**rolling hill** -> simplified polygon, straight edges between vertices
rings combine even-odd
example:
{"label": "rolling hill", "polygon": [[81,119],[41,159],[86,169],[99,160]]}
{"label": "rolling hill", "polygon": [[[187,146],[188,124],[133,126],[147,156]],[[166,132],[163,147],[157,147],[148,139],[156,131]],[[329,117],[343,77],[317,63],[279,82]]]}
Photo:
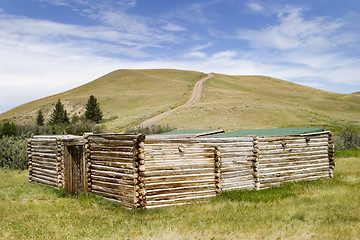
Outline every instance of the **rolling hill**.
{"label": "rolling hill", "polygon": [[[162,124],[167,124],[179,128],[221,128],[227,130],[246,128],[262,128],[300,126],[326,126],[336,121],[360,121],[360,94],[341,94],[324,91],[265,76],[233,76],[217,74],[204,84],[201,100],[193,105],[179,109],[158,122]],[[152,70],[117,70],[77,88],[21,105],[4,113],[0,114],[0,119],[9,119],[18,123],[35,123],[36,112],[41,108],[47,121],[58,98],[61,99],[70,115],[83,113],[87,98],[91,95],[95,95],[98,99],[105,118],[104,122],[109,131],[118,131],[128,126],[137,124],[141,121],[182,104],[190,97],[192,89],[196,81],[207,75],[200,72],[163,69],[154,69]]]}

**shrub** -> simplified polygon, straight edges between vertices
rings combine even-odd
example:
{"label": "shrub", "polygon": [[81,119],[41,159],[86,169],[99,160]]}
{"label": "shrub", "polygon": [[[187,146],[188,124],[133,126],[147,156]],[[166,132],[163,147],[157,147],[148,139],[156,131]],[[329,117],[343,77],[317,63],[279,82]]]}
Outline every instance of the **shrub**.
{"label": "shrub", "polygon": [[359,149],[360,147],[360,128],[358,125],[352,124],[346,124],[340,129],[336,131],[334,135],[335,143],[335,149],[337,150],[352,149]]}
{"label": "shrub", "polygon": [[146,127],[139,126],[128,128],[125,131],[125,133],[135,133],[152,134],[158,134],[166,132],[168,132],[176,130],[176,128],[168,125],[152,125],[150,126],[144,126]]}
{"label": "shrub", "polygon": [[16,125],[14,123],[7,121],[6,121],[2,124],[0,124],[0,139],[3,136],[15,136],[16,134]]}
{"label": "shrub", "polygon": [[13,169],[26,169],[28,160],[27,159],[27,141],[25,137],[6,136],[2,136],[4,137],[0,140],[0,167],[3,167]]}
{"label": "shrub", "polygon": [[66,125],[66,128],[64,129],[67,134],[80,135],[81,135],[86,132],[90,132],[97,133],[105,132],[105,126],[103,125],[95,124],[95,122],[91,120],[86,119],[83,117],[78,117],[76,116],[72,118],[72,122],[70,124]]}

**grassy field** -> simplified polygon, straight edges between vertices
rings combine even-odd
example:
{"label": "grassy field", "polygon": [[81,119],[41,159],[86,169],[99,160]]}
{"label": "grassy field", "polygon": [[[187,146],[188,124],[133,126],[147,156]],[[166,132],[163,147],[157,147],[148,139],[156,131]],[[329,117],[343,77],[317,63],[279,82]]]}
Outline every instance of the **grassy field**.
{"label": "grassy field", "polygon": [[217,74],[217,76],[207,81],[204,87],[201,101],[193,106],[181,109],[161,121],[161,124],[171,124],[175,125],[179,128],[202,128],[207,129],[220,128],[226,130],[230,130],[252,128],[271,128],[300,126],[309,127],[313,126],[326,128],[339,121],[353,121],[357,122],[360,118],[360,100],[359,95],[353,94],[340,94],[328,92],[313,88],[308,87],[273,78],[260,76],[232,76]]}
{"label": "grassy field", "polygon": [[[192,106],[180,109],[164,119],[159,123],[179,128],[200,128],[204,129],[221,128],[225,130],[230,130],[244,128],[269,128],[276,127],[309,126],[323,127],[332,126],[335,122],[342,121],[359,122],[360,116],[360,94],[337,94],[299,85],[278,79],[261,76],[233,76],[218,74],[205,83],[201,101]],[[35,115],[40,108],[48,120],[56,100],[61,99],[70,114],[82,114],[88,97],[92,94],[98,98],[106,120],[105,124],[109,131],[119,131],[153,116],[182,104],[190,97],[194,83],[205,75],[204,73],[188,71],[156,69],[152,70],[121,70],[115,71],[80,87],[52,96],[22,105],[0,115],[0,119],[9,119],[14,120],[18,123],[35,123]]]}
{"label": "grassy field", "polygon": [[0,169],[0,239],[182,239],[360,239],[360,158],[338,158],[334,179],[329,179],[291,184],[287,184],[282,187],[263,190],[258,192],[254,191],[237,191],[225,192],[209,201],[146,211],[129,210],[94,195],[81,195],[77,198],[71,197],[62,191],[53,189],[34,183],[29,183],[26,179],[27,171],[11,171]]}

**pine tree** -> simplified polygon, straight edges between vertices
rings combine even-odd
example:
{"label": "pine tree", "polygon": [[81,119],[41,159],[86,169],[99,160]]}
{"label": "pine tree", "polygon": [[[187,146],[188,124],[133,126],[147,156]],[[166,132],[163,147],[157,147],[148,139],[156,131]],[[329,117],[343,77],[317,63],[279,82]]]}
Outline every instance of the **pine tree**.
{"label": "pine tree", "polygon": [[41,110],[39,110],[37,116],[36,120],[37,126],[43,126],[44,124],[44,117]]}
{"label": "pine tree", "polygon": [[95,98],[92,94],[87,101],[85,115],[86,119],[88,119],[98,123],[102,120],[103,114],[100,108],[100,106],[98,102],[97,101],[96,96]]}
{"label": "pine tree", "polygon": [[61,99],[59,99],[55,106],[55,107],[52,114],[51,115],[50,124],[54,125],[56,124],[69,123],[69,118],[66,110],[64,110],[64,107],[60,100]]}

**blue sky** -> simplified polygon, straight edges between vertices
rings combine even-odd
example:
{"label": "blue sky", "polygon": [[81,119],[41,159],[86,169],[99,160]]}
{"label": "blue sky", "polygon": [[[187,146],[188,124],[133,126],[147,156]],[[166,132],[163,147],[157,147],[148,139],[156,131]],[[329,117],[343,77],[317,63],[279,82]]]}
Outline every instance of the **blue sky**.
{"label": "blue sky", "polygon": [[185,0],[179,1],[157,0],[0,0],[0,113],[23,103],[70,89],[81,85],[116,69],[135,68],[171,68],[239,75],[264,75],[279,78],[301,84],[339,93],[350,93],[360,90],[360,0],[354,0]]}

